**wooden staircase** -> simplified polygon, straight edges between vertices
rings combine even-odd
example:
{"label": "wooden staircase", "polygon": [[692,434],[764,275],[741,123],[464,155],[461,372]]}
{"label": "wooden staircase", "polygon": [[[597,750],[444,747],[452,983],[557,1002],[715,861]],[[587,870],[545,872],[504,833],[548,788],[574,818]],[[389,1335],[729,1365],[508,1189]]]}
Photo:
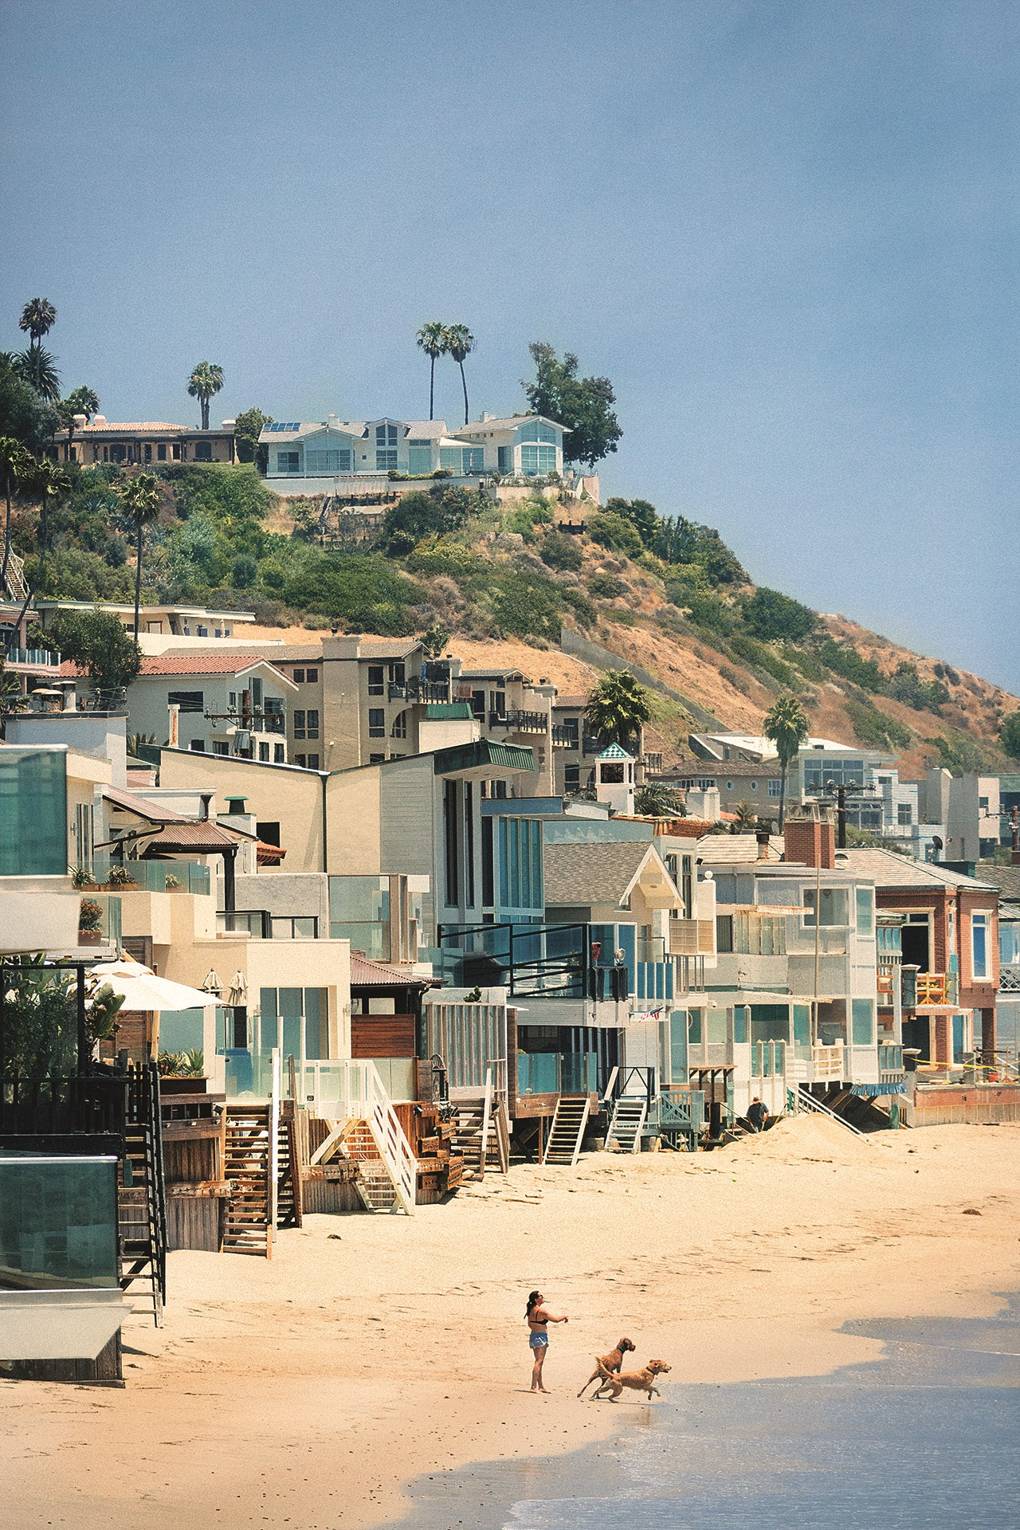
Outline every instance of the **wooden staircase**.
{"label": "wooden staircase", "polygon": [[463,1158],[462,1184],[483,1180],[488,1163],[490,1147],[484,1099],[456,1102],[454,1108],[456,1112],[456,1128],[453,1140],[454,1146]]}
{"label": "wooden staircase", "polygon": [[227,1102],[225,1177],[232,1188],[226,1208],[223,1237],[223,1251],[272,1257],[271,1135],[272,1107],[265,1103]]}
{"label": "wooden staircase", "polygon": [[398,1199],[391,1175],[380,1154],[369,1123],[365,1120],[356,1120],[349,1123],[338,1142],[338,1154],[356,1163],[358,1171],[355,1186],[360,1199],[367,1211],[393,1211],[398,1209]]}
{"label": "wooden staircase", "polygon": [[276,1224],[278,1228],[298,1227],[302,1225],[303,1213],[301,1177],[297,1159],[297,1146],[293,1116],[281,1117],[278,1124],[277,1143],[278,1148],[277,1209]]}
{"label": "wooden staircase", "polygon": [[543,1157],[543,1164],[564,1164],[572,1167],[576,1166],[590,1111],[590,1097],[586,1094],[581,1096],[562,1095],[558,1098]]}
{"label": "wooden staircase", "polygon": [[616,1101],[604,1143],[605,1151],[636,1153],[640,1151],[641,1135],[647,1112],[647,1102],[644,1096],[632,1095],[621,1095]]}

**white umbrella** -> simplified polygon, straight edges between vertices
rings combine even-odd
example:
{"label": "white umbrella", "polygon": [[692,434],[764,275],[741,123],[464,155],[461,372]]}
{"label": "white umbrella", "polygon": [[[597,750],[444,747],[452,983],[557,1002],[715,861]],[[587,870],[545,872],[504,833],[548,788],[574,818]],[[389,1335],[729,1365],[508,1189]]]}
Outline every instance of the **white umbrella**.
{"label": "white umbrella", "polygon": [[156,976],[149,968],[139,963],[123,961],[96,964],[90,970],[124,1000],[123,1009],[130,1012],[184,1011],[194,1009],[203,1009],[210,1005],[221,1005],[226,1002],[214,994]]}

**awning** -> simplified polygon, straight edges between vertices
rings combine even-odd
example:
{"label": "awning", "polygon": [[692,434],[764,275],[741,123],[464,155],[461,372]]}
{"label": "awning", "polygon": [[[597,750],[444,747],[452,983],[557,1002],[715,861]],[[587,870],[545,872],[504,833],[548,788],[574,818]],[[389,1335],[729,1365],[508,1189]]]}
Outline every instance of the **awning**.
{"label": "awning", "polygon": [[538,770],[535,755],[531,747],[499,742],[489,739],[482,739],[437,750],[434,755],[434,772],[438,775],[460,779],[485,779],[495,773],[530,773]]}
{"label": "awning", "polygon": [[854,1084],[850,1092],[855,1096],[866,1098],[873,1098],[885,1095],[897,1095],[905,1093],[905,1085],[903,1081],[886,1081],[873,1084]]}

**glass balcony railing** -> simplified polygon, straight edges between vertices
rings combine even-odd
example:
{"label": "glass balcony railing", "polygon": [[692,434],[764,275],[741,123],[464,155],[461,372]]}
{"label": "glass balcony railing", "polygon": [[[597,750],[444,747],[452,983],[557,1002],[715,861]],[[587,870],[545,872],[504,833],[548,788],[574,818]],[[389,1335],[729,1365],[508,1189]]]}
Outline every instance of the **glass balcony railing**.
{"label": "glass balcony railing", "polygon": [[141,890],[159,892],[181,890],[194,894],[208,895],[211,887],[211,876],[209,868],[197,862],[181,860],[132,860],[122,863],[114,862],[107,856],[97,855],[94,860],[93,874],[95,882],[102,884],[108,881],[112,867],[122,864],[132,880],[122,888],[126,892]]}
{"label": "glass balcony railing", "polygon": [[38,668],[57,669],[61,663],[61,654],[42,649],[13,646],[4,649],[3,656],[6,663],[12,666],[22,666]]}
{"label": "glass balcony railing", "polygon": [[0,1291],[116,1290],[119,1282],[118,1251],[117,1164],[116,1157],[55,1157],[0,1156]]}
{"label": "glass balcony railing", "polygon": [[517,1055],[517,1088],[519,1094],[592,1093],[598,1091],[598,1059],[596,1053],[562,1054],[549,1052],[535,1053],[522,1052]]}

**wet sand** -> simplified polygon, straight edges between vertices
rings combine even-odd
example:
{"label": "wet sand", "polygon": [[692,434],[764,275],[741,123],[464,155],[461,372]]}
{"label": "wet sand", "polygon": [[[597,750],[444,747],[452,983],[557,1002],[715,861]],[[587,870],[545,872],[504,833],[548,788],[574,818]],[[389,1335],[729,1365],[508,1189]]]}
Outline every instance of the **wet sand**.
{"label": "wet sand", "polygon": [[[1019,1127],[947,1127],[855,1140],[829,1122],[801,1118],[726,1151],[699,1155],[584,1156],[576,1171],[525,1166],[442,1207],[421,1207],[414,1217],[309,1217],[303,1229],[279,1234],[273,1261],[185,1252],[170,1256],[167,1325],[157,1333],[140,1313],[125,1329],[127,1387],[119,1391],[0,1381],[0,1463],[6,1529],[126,1530],[142,1521],[152,1530],[293,1524],[307,1530],[346,1530],[390,1521],[407,1511],[406,1484],[474,1462],[546,1457],[607,1439],[639,1411],[575,1400],[596,1353],[626,1334],[638,1343],[637,1359],[666,1358],[675,1383],[717,1383],[822,1375],[881,1356],[882,1340],[842,1329],[848,1320],[992,1316],[1002,1304],[995,1293],[1020,1286]],[[547,1371],[548,1397],[531,1396],[523,1298],[537,1284],[572,1321],[554,1329]]]}

